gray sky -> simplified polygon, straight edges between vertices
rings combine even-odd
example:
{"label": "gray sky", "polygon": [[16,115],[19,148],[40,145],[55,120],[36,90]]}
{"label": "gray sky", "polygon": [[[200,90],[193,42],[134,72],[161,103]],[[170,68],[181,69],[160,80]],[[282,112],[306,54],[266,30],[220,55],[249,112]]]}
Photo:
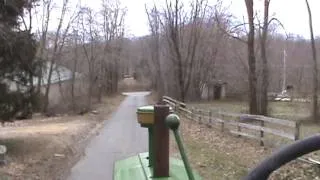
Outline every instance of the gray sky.
{"label": "gray sky", "polygon": [[[270,9],[270,15],[280,20],[288,33],[292,33],[301,35],[309,39],[309,26],[308,22],[309,22],[307,10],[305,0],[271,0]],[[320,11],[316,8],[320,7],[320,0],[308,0],[311,7],[313,18],[314,34],[320,36]],[[244,0],[232,0],[231,4],[229,0],[229,1],[230,7],[230,11],[238,17],[242,19],[242,17],[246,15],[246,10]],[[263,7],[262,0],[255,0],[256,4],[259,8],[255,7],[259,12],[259,9],[262,15],[262,9]],[[281,28],[278,29],[281,31]]]}
{"label": "gray sky", "polygon": [[[309,31],[307,9],[306,10],[305,0],[272,0],[270,6],[270,15],[279,19],[285,27],[287,32],[301,35],[309,39]],[[149,33],[147,22],[147,17],[145,13],[145,4],[150,6],[153,4],[154,0],[125,0],[120,0],[122,6],[127,8],[126,27],[127,25],[127,36],[141,36],[145,35]],[[223,0],[223,5],[228,8],[231,13],[235,15],[241,22],[244,16],[246,19],[246,9],[245,5],[244,0]],[[320,0],[309,0],[311,7],[313,15],[313,19],[314,29],[315,35],[320,35],[320,19],[316,19],[320,16],[320,11],[317,11],[317,7],[320,7]],[[100,8],[101,0],[81,0],[82,4],[86,4],[97,11]],[[262,12],[263,4],[263,0],[255,0],[255,8],[258,12]],[[50,29],[53,29],[57,24],[53,19]],[[158,5],[166,1],[164,0],[155,0]],[[212,5],[216,0],[209,0]],[[53,0],[56,2],[62,2],[62,0]],[[75,3],[79,0],[70,0]],[[279,28],[278,32],[282,32],[281,28]],[[184,1],[189,2],[189,0]]]}

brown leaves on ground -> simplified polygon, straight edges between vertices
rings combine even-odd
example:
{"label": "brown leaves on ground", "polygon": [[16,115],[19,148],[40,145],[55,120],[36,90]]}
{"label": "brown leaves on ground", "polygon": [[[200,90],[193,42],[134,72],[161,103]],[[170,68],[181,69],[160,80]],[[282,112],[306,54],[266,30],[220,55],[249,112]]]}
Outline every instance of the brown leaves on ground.
{"label": "brown leaves on ground", "polygon": [[[189,158],[192,165],[201,175],[205,180],[240,179],[246,175],[251,168],[256,166],[259,162],[272,153],[272,149],[259,146],[259,143],[249,139],[234,136],[228,133],[223,133],[216,129],[208,127],[186,119],[182,119],[180,130],[187,152]],[[299,161],[294,161],[274,172],[270,178],[271,179],[314,179],[318,178],[320,169],[309,164],[303,163]],[[171,140],[171,154],[176,155],[178,154],[177,148],[172,135]]]}
{"label": "brown leaves on ground", "polygon": [[41,179],[51,180],[64,179],[70,169],[73,165],[81,156],[88,139],[94,135],[103,124],[109,114],[117,107],[124,97],[118,96],[116,97],[108,98],[105,102],[96,106],[96,110],[98,114],[89,113],[83,116],[65,116],[49,118],[39,118],[34,120],[30,120],[18,122],[13,126],[0,128],[0,144],[5,144],[8,149],[8,165],[0,167],[0,179],[6,178],[20,180],[36,179],[43,180]]}

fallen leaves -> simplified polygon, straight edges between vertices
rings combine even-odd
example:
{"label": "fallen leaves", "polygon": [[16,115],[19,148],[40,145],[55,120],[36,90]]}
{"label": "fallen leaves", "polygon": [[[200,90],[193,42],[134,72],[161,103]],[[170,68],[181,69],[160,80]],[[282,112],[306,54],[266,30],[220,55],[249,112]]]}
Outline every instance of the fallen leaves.
{"label": "fallen leaves", "polygon": [[[239,138],[227,133],[222,133],[218,130],[197,123],[183,118],[180,128],[180,132],[189,158],[192,165],[201,175],[205,179],[211,180],[218,179],[240,179],[247,174],[250,169],[254,167],[267,156],[271,154],[273,150],[271,148],[261,147],[258,142],[253,141],[243,138]],[[320,172],[320,168],[304,163],[298,161],[294,161],[274,172],[270,178],[271,180],[284,179],[319,179]],[[176,154],[178,151],[175,145],[173,138],[171,138],[171,154]]]}

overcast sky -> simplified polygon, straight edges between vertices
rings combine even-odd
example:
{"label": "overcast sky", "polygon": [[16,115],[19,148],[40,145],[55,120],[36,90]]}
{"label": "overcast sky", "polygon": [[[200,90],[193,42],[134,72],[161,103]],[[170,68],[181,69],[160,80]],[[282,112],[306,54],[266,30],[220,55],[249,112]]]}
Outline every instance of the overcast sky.
{"label": "overcast sky", "polygon": [[[287,32],[301,35],[309,39],[309,31],[307,9],[306,10],[305,0],[272,0],[270,6],[270,15],[279,19],[285,27]],[[145,13],[145,4],[151,6],[154,1],[161,5],[166,0],[120,0],[123,7],[127,7],[126,27],[127,25],[127,36],[142,36],[148,34],[149,32],[147,21],[147,17]],[[223,5],[228,8],[230,12],[234,15],[241,21],[244,16],[246,19],[246,9],[245,5],[244,0],[223,0]],[[313,15],[313,19],[314,29],[315,35],[320,35],[320,11],[316,9],[320,6],[320,0],[309,0],[311,7]],[[82,4],[86,4],[97,11],[101,6],[101,0],[81,0]],[[258,12],[262,10],[263,6],[263,0],[254,0],[255,4],[255,8]],[[56,23],[52,22],[50,30],[54,27]],[[209,0],[210,4],[212,4],[217,0]],[[74,3],[79,0],[70,0]],[[56,2],[63,1],[61,0],[53,0]],[[184,1],[189,2],[189,0]],[[281,28],[278,29],[281,31]]]}

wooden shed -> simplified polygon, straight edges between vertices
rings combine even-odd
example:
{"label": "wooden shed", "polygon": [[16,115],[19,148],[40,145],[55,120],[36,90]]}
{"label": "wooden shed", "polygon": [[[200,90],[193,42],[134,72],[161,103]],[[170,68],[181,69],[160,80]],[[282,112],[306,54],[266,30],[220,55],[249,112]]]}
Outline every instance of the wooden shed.
{"label": "wooden shed", "polygon": [[214,80],[204,84],[202,88],[201,97],[204,100],[217,100],[224,99],[226,96],[226,87],[227,83],[223,81],[219,80]]}

